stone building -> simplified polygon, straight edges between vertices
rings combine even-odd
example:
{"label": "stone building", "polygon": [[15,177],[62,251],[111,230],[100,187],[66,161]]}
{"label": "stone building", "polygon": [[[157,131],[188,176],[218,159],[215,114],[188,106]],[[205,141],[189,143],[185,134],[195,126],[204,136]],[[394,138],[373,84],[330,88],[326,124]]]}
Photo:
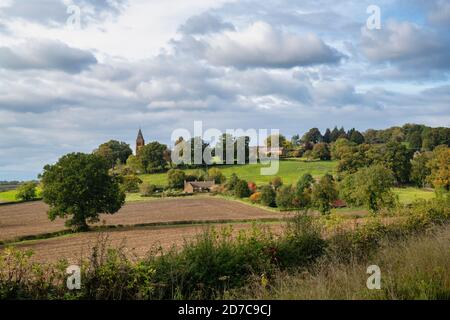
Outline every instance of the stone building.
{"label": "stone building", "polygon": [[216,185],[214,181],[185,181],[184,184],[184,192],[187,193],[210,192],[212,191],[212,190]]}

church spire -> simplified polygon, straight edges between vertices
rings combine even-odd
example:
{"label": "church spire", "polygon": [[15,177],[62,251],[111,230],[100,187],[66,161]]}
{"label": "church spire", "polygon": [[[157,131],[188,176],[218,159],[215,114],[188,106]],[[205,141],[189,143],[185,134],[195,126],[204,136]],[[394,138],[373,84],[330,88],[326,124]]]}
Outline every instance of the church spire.
{"label": "church spire", "polygon": [[136,155],[138,154],[140,150],[145,144],[145,141],[141,130],[139,127],[139,129],[136,141]]}

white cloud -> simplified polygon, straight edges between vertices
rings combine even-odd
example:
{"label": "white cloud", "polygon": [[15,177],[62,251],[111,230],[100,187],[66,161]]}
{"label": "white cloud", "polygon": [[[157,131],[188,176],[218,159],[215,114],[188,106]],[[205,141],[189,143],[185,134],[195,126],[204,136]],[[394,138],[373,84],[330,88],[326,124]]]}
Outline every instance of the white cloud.
{"label": "white cloud", "polygon": [[98,62],[92,53],[75,48],[70,47],[61,42],[48,40],[44,41],[29,40],[19,46],[9,47],[0,47],[0,68],[19,70],[34,69],[55,70],[59,70],[71,73],[76,73]]}
{"label": "white cloud", "polygon": [[420,69],[427,68],[450,68],[450,61],[448,58],[450,51],[450,44],[447,38],[410,22],[398,22],[394,20],[389,20],[381,30],[369,30],[366,28],[362,28],[361,43],[362,52],[366,55],[368,59],[374,62],[387,62],[398,63],[405,67],[416,68]]}
{"label": "white cloud", "polygon": [[256,67],[281,68],[290,68],[296,66],[304,66],[316,64],[337,63],[343,56],[336,50],[327,45],[314,34],[310,34],[300,35],[281,31],[276,29],[264,22],[255,22],[244,30],[223,32],[222,34],[212,36],[206,40],[208,47],[205,54],[206,59],[215,65],[234,66],[239,68]]}

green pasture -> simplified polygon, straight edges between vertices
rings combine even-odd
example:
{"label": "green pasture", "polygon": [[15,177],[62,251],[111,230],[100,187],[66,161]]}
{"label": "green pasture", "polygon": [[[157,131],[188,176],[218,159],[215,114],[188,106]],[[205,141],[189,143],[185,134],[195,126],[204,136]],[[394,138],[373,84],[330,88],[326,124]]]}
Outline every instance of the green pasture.
{"label": "green pasture", "polygon": [[[224,174],[228,179],[233,173],[237,174],[239,178],[259,184],[269,183],[274,176],[280,176],[285,184],[295,183],[303,174],[308,173],[312,174],[314,177],[318,177],[328,173],[334,173],[337,162],[335,161],[311,161],[286,160],[275,163],[280,165],[277,175],[261,175],[261,169],[265,167],[267,168],[270,166],[261,164],[241,165],[229,165],[217,166]],[[150,174],[140,175],[140,178],[145,182],[162,186],[167,185],[167,173],[161,173],[159,174]],[[193,172],[196,170],[184,170],[188,174]]]}
{"label": "green pasture", "polygon": [[6,191],[0,192],[0,202],[13,202],[17,201],[16,197],[17,191],[18,190],[10,190]]}
{"label": "green pasture", "polygon": [[400,203],[408,204],[420,199],[428,200],[433,198],[435,197],[435,193],[433,190],[429,190],[412,187],[406,187],[402,188],[393,188],[394,194],[398,195]]}

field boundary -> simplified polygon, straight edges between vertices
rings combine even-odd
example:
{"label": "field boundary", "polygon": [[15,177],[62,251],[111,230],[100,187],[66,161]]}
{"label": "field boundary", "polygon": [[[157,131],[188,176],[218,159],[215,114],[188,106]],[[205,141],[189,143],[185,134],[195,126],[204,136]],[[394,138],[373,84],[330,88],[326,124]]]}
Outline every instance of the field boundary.
{"label": "field boundary", "polygon": [[0,200],[0,206],[4,206],[17,204],[21,204],[25,203],[32,202],[42,201],[44,199],[40,198],[35,198],[37,199],[29,200],[23,200],[15,201],[1,202]]}
{"label": "field boundary", "polygon": [[96,232],[109,231],[123,231],[143,228],[154,227],[196,226],[217,224],[240,223],[260,222],[264,223],[271,222],[279,222],[286,221],[288,217],[273,218],[246,219],[226,219],[204,220],[184,220],[161,222],[157,222],[123,225],[124,224],[95,226],[91,227],[89,231],[85,232],[74,232],[70,229],[66,229],[54,232],[21,236],[13,239],[0,241],[0,248],[13,245],[20,244],[24,242],[57,238],[62,236]]}

